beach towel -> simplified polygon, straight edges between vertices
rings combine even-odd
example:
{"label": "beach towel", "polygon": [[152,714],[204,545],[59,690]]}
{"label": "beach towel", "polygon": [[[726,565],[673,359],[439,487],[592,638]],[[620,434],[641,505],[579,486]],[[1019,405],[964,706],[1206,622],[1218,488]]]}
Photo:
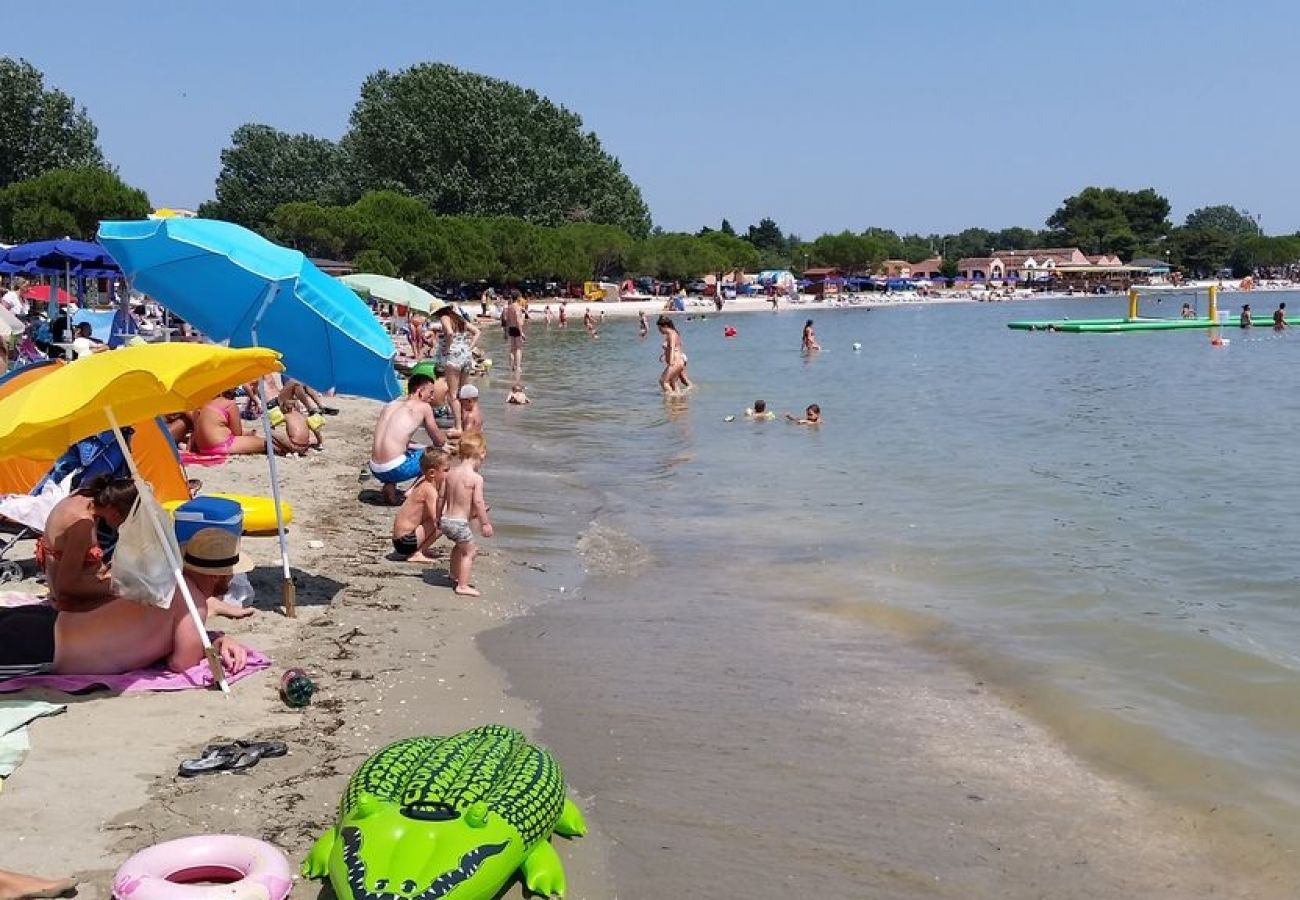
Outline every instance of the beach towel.
{"label": "beach towel", "polygon": [[180,460],[182,465],[187,466],[191,465],[214,466],[224,463],[229,457],[224,454],[212,454],[196,453],[188,451],[180,451]]}
{"label": "beach towel", "polygon": [[[71,694],[79,694],[102,688],[119,693],[178,691],[199,688],[213,687],[212,675],[205,660],[181,673],[170,672],[161,665],[120,674],[90,674],[86,675],[54,674],[31,675],[0,681],[0,693],[8,693],[22,690],[44,688]],[[254,674],[270,667],[272,660],[249,647],[246,667],[241,672],[227,676],[228,683],[233,685]]]}
{"label": "beach towel", "polygon": [[48,481],[37,495],[24,494],[0,495],[0,516],[23,525],[37,532],[43,532],[50,513],[55,505],[67,496],[69,492],[68,485]]}
{"label": "beach towel", "polygon": [[0,701],[0,779],[8,777],[21,763],[30,747],[26,726],[35,719],[64,712],[66,705],[30,700]]}

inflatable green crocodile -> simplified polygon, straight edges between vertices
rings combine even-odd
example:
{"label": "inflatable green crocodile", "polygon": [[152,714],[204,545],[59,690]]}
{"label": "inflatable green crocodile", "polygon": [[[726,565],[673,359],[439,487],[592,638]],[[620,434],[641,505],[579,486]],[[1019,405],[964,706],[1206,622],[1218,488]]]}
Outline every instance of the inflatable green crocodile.
{"label": "inflatable green crocodile", "polygon": [[531,893],[562,896],[566,886],[561,860],[549,841],[552,832],[577,837],[587,830],[579,809],[568,800],[561,770],[549,752],[529,743],[521,732],[504,726],[487,725],[447,737],[421,737],[398,741],[376,752],[354,773],[341,800],[338,824],[317,840],[302,867],[303,874],[314,879],[328,876],[339,900],[487,900],[495,895],[517,869]]}

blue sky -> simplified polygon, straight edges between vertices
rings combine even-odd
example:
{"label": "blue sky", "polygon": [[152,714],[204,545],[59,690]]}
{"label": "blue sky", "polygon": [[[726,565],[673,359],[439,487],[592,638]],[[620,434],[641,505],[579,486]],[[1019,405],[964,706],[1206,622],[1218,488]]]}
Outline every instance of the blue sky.
{"label": "blue sky", "polygon": [[1297,164],[1300,4],[1262,0],[1239,3],[1166,0],[1063,2],[808,0],[495,0],[367,0],[170,0],[62,1],[55,16],[39,3],[12,4],[4,10],[5,54],[25,57],[90,110],[107,157],[157,205],[193,206],[211,196],[221,151],[235,127],[249,120],[336,139],[343,133],[362,78],[374,70],[437,60],[532,87],[580,114],[641,187],[658,226],[691,231],[726,217],[740,229],[766,215],[803,236],[875,225],[906,231],[951,231],[974,225],[1039,227],[1063,198],[1090,184],[1155,188],[1172,200],[1176,222],[1201,204],[1229,203],[1258,214],[1267,233],[1300,231]]}

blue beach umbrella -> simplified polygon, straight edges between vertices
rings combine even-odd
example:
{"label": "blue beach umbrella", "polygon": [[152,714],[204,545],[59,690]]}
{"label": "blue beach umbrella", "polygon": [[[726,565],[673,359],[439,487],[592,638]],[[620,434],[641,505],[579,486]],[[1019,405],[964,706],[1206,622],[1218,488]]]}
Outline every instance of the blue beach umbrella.
{"label": "blue beach umbrella", "polygon": [[320,391],[332,390],[387,401],[401,394],[393,366],[395,351],[391,338],[363,301],[351,289],[317,269],[301,252],[281,247],[238,225],[218,220],[170,218],[158,220],[101,222],[98,237],[136,287],[216,341],[225,340],[235,347],[262,346],[280,351],[286,374]]}
{"label": "blue beach umbrella", "polygon": [[[101,222],[98,237],[134,285],[214,340],[227,340],[232,347],[262,346],[280,351],[286,374],[320,391],[333,390],[386,401],[401,394],[394,368],[395,349],[391,339],[363,301],[351,289],[320,271],[301,252],[281,247],[240,226],[223,221],[193,218],[167,218],[156,220]],[[282,595],[287,614],[293,617],[295,593],[289,565],[267,399],[259,379],[268,458],[283,567]]]}

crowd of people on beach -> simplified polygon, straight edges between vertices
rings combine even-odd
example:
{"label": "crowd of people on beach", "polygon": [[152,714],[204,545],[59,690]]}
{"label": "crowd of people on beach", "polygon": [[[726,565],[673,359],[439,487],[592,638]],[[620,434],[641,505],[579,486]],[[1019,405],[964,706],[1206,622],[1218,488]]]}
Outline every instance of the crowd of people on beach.
{"label": "crowd of people on beach", "polygon": [[[470,597],[481,594],[472,579],[478,537],[491,538],[494,532],[482,468],[488,455],[484,413],[473,377],[491,369],[481,346],[489,322],[499,322],[511,379],[505,402],[518,407],[531,404],[522,379],[530,312],[518,291],[507,293],[493,314],[472,317],[452,303],[442,306],[406,331],[412,357],[404,395],[383,406],[376,423],[366,473],[380,483],[379,501],[395,508],[391,531],[392,559],[426,565],[440,562],[434,547],[443,537],[452,545],[446,559],[453,592]],[[85,480],[53,506],[35,546],[36,562],[49,593],[46,602],[0,609],[0,680],[37,674],[127,672],[157,664],[180,673],[204,663],[205,653],[178,586],[167,608],[119,596],[112,571],[117,533],[140,500],[134,480],[116,473]],[[185,460],[212,463],[234,455],[266,453],[267,438],[251,424],[260,418],[269,425],[271,446],[281,455],[306,455],[324,449],[324,417],[339,414],[319,392],[292,378],[272,375],[218,394],[196,409],[165,416],[165,424]],[[255,610],[232,599],[232,586],[247,564],[240,561],[241,528],[199,514],[199,528],[177,538],[183,557],[183,579],[202,623],[214,616],[246,619]],[[665,313],[654,322],[661,339],[659,387],[666,396],[679,396],[693,388],[682,336],[673,317]],[[43,880],[0,870],[0,897],[40,896],[34,892],[65,890],[67,882]],[[227,634],[211,642],[226,674],[243,672],[251,651]],[[583,326],[591,340],[599,339],[605,313],[586,308]],[[800,349],[807,354],[820,350],[810,319],[804,326]],[[784,416],[801,425],[819,425],[821,408],[811,403],[802,416]],[[758,399],[745,415],[756,422],[778,418]],[[546,305],[542,318],[567,328],[568,311],[562,301],[556,317]],[[638,338],[647,338],[650,324],[643,310],[636,321]],[[109,352],[99,344],[85,354]]]}

